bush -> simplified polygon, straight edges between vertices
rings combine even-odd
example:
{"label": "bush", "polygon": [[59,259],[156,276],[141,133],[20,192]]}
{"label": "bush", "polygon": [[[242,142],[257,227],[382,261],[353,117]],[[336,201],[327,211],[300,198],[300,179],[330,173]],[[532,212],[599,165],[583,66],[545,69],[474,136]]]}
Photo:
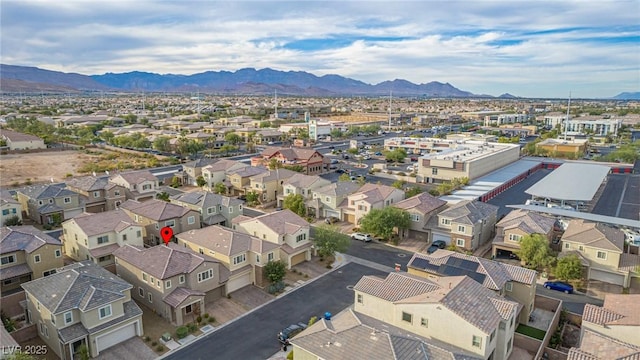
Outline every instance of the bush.
{"label": "bush", "polygon": [[203,316],[197,316],[196,321],[198,324],[201,323],[203,318],[201,317]]}
{"label": "bush", "polygon": [[287,356],[287,360],[292,360],[294,359],[293,352],[292,350]]}
{"label": "bush", "polygon": [[186,337],[189,331],[187,327],[183,326],[181,326],[176,329],[176,337],[179,339]]}
{"label": "bush", "polygon": [[215,318],[214,317],[210,317],[209,319],[208,317],[208,322],[211,323],[215,322]]}
{"label": "bush", "polygon": [[154,340],[151,344],[152,346],[156,346],[157,344],[156,340],[155,342]]}
{"label": "bush", "polygon": [[191,323],[187,325],[188,329],[189,333],[194,332],[197,330],[197,325],[195,323]]}
{"label": "bush", "polygon": [[163,345],[158,345],[156,348],[157,351],[160,352],[164,351],[164,349]]}
{"label": "bush", "polygon": [[205,319],[209,318],[210,315],[207,313],[206,313],[203,315]]}
{"label": "bush", "polygon": [[145,336],[144,339],[145,342],[149,342],[150,341],[150,337],[149,336]]}

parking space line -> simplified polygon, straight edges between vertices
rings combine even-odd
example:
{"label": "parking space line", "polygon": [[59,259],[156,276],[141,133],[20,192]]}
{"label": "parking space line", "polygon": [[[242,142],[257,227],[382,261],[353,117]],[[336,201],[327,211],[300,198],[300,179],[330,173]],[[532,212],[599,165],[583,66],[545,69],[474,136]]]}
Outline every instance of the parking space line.
{"label": "parking space line", "polygon": [[619,217],[619,215],[624,198],[627,187],[628,182],[630,177],[628,176],[627,176],[623,187],[618,205],[616,211],[615,216],[618,217]]}

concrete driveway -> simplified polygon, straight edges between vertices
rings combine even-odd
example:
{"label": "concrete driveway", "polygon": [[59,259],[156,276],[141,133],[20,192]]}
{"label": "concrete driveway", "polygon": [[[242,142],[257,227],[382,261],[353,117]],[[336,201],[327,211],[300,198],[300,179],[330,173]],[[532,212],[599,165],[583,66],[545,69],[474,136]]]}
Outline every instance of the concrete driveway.
{"label": "concrete driveway", "polygon": [[93,359],[98,360],[119,360],[126,359],[147,360],[151,360],[157,358],[157,356],[144,342],[140,337],[133,337],[133,338],[101,352],[98,356]]}

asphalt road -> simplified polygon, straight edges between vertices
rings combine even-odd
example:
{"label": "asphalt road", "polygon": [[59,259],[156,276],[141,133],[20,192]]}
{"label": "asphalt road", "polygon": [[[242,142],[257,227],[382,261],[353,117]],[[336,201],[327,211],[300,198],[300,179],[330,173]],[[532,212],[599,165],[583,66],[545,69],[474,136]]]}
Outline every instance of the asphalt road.
{"label": "asphalt road", "polygon": [[498,218],[514,210],[505,206],[507,205],[524,205],[526,201],[531,198],[531,195],[525,193],[526,190],[551,172],[551,170],[544,169],[540,169],[522,181],[492,199],[488,201],[488,203],[500,207],[498,211]]}
{"label": "asphalt road", "polygon": [[354,303],[354,294],[352,290],[346,287],[355,285],[360,278],[365,275],[385,276],[383,272],[361,265],[349,263],[306,285],[298,288],[287,294],[242,317],[219,328],[193,343],[182,347],[177,351],[164,358],[182,360],[212,359],[214,355],[216,359],[265,359],[280,351],[280,345],[276,337],[278,332],[289,325],[301,321],[307,323],[312,316],[320,316],[328,311],[334,315]]}
{"label": "asphalt road", "polygon": [[374,242],[366,243],[355,240],[351,240],[351,245],[346,252],[349,255],[393,268],[397,264],[401,264],[401,271],[407,271],[407,264],[413,254],[412,252],[407,251],[388,246],[383,243]]}
{"label": "asphalt road", "polygon": [[602,306],[603,304],[603,300],[590,297],[583,294],[566,294],[562,292],[553,290],[546,289],[541,285],[537,285],[536,292],[537,294],[559,299],[563,301],[563,307],[569,311],[578,314],[582,314],[586,303]]}

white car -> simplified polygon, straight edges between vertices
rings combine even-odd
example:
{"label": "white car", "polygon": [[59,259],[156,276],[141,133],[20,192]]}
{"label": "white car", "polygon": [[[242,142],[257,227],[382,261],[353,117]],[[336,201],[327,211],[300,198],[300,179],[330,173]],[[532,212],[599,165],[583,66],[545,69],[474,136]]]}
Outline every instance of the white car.
{"label": "white car", "polygon": [[354,233],[350,235],[352,239],[366,242],[371,242],[373,239],[371,235],[370,234],[358,233]]}
{"label": "white car", "polygon": [[406,170],[409,171],[414,171],[414,167],[415,166],[411,165],[407,167]]}

